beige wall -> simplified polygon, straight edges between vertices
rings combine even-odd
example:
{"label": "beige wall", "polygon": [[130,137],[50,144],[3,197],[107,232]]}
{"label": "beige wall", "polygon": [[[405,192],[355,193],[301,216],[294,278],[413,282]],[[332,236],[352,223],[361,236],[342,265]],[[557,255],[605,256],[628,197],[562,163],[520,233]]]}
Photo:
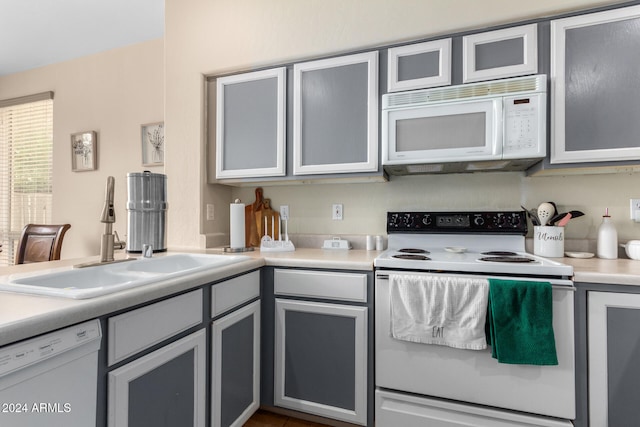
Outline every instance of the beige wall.
{"label": "beige wall", "polygon": [[[104,192],[107,175],[115,176],[116,229],[123,240],[126,233],[126,173],[142,171],[141,156],[140,124],[163,121],[164,109],[163,87],[164,83],[163,39],[158,39],[16,74],[0,77],[0,100],[45,91],[54,91],[54,153],[53,186],[54,190],[52,219],[54,223],[69,223],[73,226],[66,235],[62,257],[69,258],[98,254],[103,226],[99,221],[104,199]],[[90,130],[98,131],[98,167],[97,171],[71,172],[70,134]],[[163,173],[163,167],[153,167],[151,171]]]}
{"label": "beige wall", "polygon": [[[228,204],[237,197],[247,202],[253,201],[253,188],[242,189],[203,184],[198,191],[195,183],[204,181],[203,76],[320,56],[521,20],[614,3],[610,1],[569,0],[560,2],[549,0],[533,2],[505,0],[476,1],[464,0],[309,0],[305,1],[287,0],[166,0],[166,118],[168,138],[181,144],[168,146],[171,160],[168,164],[170,209],[169,244],[176,246],[203,246],[202,232],[213,234],[215,243],[225,240],[228,229]],[[640,238],[640,225],[628,221],[629,197],[640,197],[633,184],[639,176],[628,174],[529,178],[519,173],[485,173],[473,175],[425,176],[393,179],[388,183],[366,184],[266,187],[265,196],[271,198],[273,208],[286,203],[291,207],[290,233],[347,234],[384,233],[385,211],[398,209],[519,209],[520,204],[531,208],[543,201],[554,200],[563,210],[578,209],[587,212],[587,217],[575,220],[567,229],[567,237],[594,238],[605,207],[613,214],[621,239]],[[345,220],[333,221],[330,216],[331,203],[343,203]],[[201,215],[205,203],[215,204],[216,220],[206,222]]]}
{"label": "beige wall", "polygon": [[[54,221],[72,223],[63,252],[65,258],[98,254],[102,226],[98,221],[103,202],[106,177],[112,174],[116,179],[117,230],[123,238],[126,231],[126,173],[141,170],[139,124],[165,120],[167,141],[165,166],[151,169],[168,175],[169,214],[168,243],[174,249],[228,243],[228,205],[236,196],[247,202],[253,201],[253,188],[235,188],[205,184],[204,109],[204,75],[246,69],[475,28],[605,4],[613,2],[580,0],[527,2],[507,0],[475,1],[375,0],[269,0],[166,0],[166,38],[136,45],[0,78],[0,100],[48,90],[55,90],[54,149]],[[531,208],[543,201],[554,200],[564,209],[582,209],[588,216],[572,222],[567,231],[568,237],[593,238],[604,207],[610,208],[622,239],[640,238],[640,225],[628,221],[628,198],[640,196],[633,184],[639,175],[631,174],[554,177],[527,177],[519,173],[487,173],[472,175],[424,176],[393,178],[389,183],[268,187],[264,189],[274,208],[287,203],[291,209],[290,233],[348,234],[384,234],[384,212],[396,209],[518,209],[521,204]],[[71,173],[69,134],[94,129],[99,133],[99,169],[94,172]],[[331,203],[344,203],[344,221],[330,220]],[[215,221],[205,221],[201,215],[207,202],[215,205]]]}

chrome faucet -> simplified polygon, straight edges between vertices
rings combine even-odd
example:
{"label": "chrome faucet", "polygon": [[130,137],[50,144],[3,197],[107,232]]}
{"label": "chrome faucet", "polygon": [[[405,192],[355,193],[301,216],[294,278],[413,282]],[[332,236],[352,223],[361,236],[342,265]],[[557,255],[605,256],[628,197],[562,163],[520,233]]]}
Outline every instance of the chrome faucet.
{"label": "chrome faucet", "polygon": [[100,262],[110,262],[114,261],[114,236],[112,228],[112,224],[116,221],[114,206],[114,177],[110,175],[107,179],[105,195],[105,202],[100,221],[105,224],[104,231],[101,240],[101,252],[100,250],[101,257]]}
{"label": "chrome faucet", "polygon": [[113,225],[116,221],[114,205],[114,177],[110,176],[107,179],[105,195],[105,202],[100,221],[105,224],[104,232],[101,238],[100,261],[98,262],[93,261],[74,265],[73,268],[80,268],[98,266],[106,263],[110,263],[133,260],[136,258],[128,258],[114,261],[114,248],[123,249],[125,245],[123,241],[120,241],[118,234],[113,229]]}

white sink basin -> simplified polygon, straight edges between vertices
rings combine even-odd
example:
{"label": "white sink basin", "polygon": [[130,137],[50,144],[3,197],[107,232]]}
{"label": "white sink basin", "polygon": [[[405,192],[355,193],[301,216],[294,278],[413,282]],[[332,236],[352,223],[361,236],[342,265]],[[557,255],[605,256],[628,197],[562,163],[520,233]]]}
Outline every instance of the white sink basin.
{"label": "white sink basin", "polygon": [[231,264],[229,260],[239,258],[238,260],[247,259],[246,256],[207,255],[180,254],[151,258],[143,258],[126,264],[126,271],[131,272],[163,273],[167,274],[192,271],[192,270],[205,269]]}
{"label": "white sink basin", "polygon": [[52,269],[41,272],[0,276],[0,290],[60,297],[79,299],[91,298],[116,292],[171,278],[179,277],[232,264],[248,259],[247,255],[235,255],[173,254],[149,259],[142,258],[137,260],[72,269],[68,268]]}

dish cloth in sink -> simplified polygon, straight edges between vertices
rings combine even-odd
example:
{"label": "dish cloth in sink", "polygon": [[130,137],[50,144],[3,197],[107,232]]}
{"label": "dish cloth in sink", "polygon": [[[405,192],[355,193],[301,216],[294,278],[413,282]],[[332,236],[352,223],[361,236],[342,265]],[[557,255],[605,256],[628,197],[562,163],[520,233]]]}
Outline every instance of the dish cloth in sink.
{"label": "dish cloth in sink", "polygon": [[487,336],[492,350],[492,357],[496,359],[501,363],[516,364],[545,365],[558,365],[552,319],[552,288],[550,283],[546,282],[489,279],[490,288],[487,320],[488,332]]}
{"label": "dish cloth in sink", "polygon": [[488,279],[432,275],[390,274],[391,333],[395,339],[427,344],[435,344],[464,349],[481,350],[486,348],[485,328],[489,286]]}

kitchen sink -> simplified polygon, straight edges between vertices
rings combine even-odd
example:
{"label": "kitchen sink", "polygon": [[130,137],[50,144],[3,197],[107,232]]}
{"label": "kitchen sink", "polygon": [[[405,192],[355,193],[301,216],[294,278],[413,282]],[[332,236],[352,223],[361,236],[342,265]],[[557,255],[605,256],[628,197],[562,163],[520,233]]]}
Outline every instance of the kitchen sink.
{"label": "kitchen sink", "polygon": [[127,262],[110,263],[84,268],[72,268],[66,267],[38,272],[0,276],[0,290],[24,293],[79,299],[92,298],[172,278],[180,277],[229,265],[249,259],[247,256],[239,255],[172,254],[153,258],[142,258]]}
{"label": "kitchen sink", "polygon": [[229,259],[238,258],[241,260],[248,258],[244,256],[208,255],[182,254],[176,254],[162,257],[150,258],[142,258],[134,262],[126,263],[126,271],[131,272],[163,273],[168,274],[216,267],[226,265],[230,263]]}

